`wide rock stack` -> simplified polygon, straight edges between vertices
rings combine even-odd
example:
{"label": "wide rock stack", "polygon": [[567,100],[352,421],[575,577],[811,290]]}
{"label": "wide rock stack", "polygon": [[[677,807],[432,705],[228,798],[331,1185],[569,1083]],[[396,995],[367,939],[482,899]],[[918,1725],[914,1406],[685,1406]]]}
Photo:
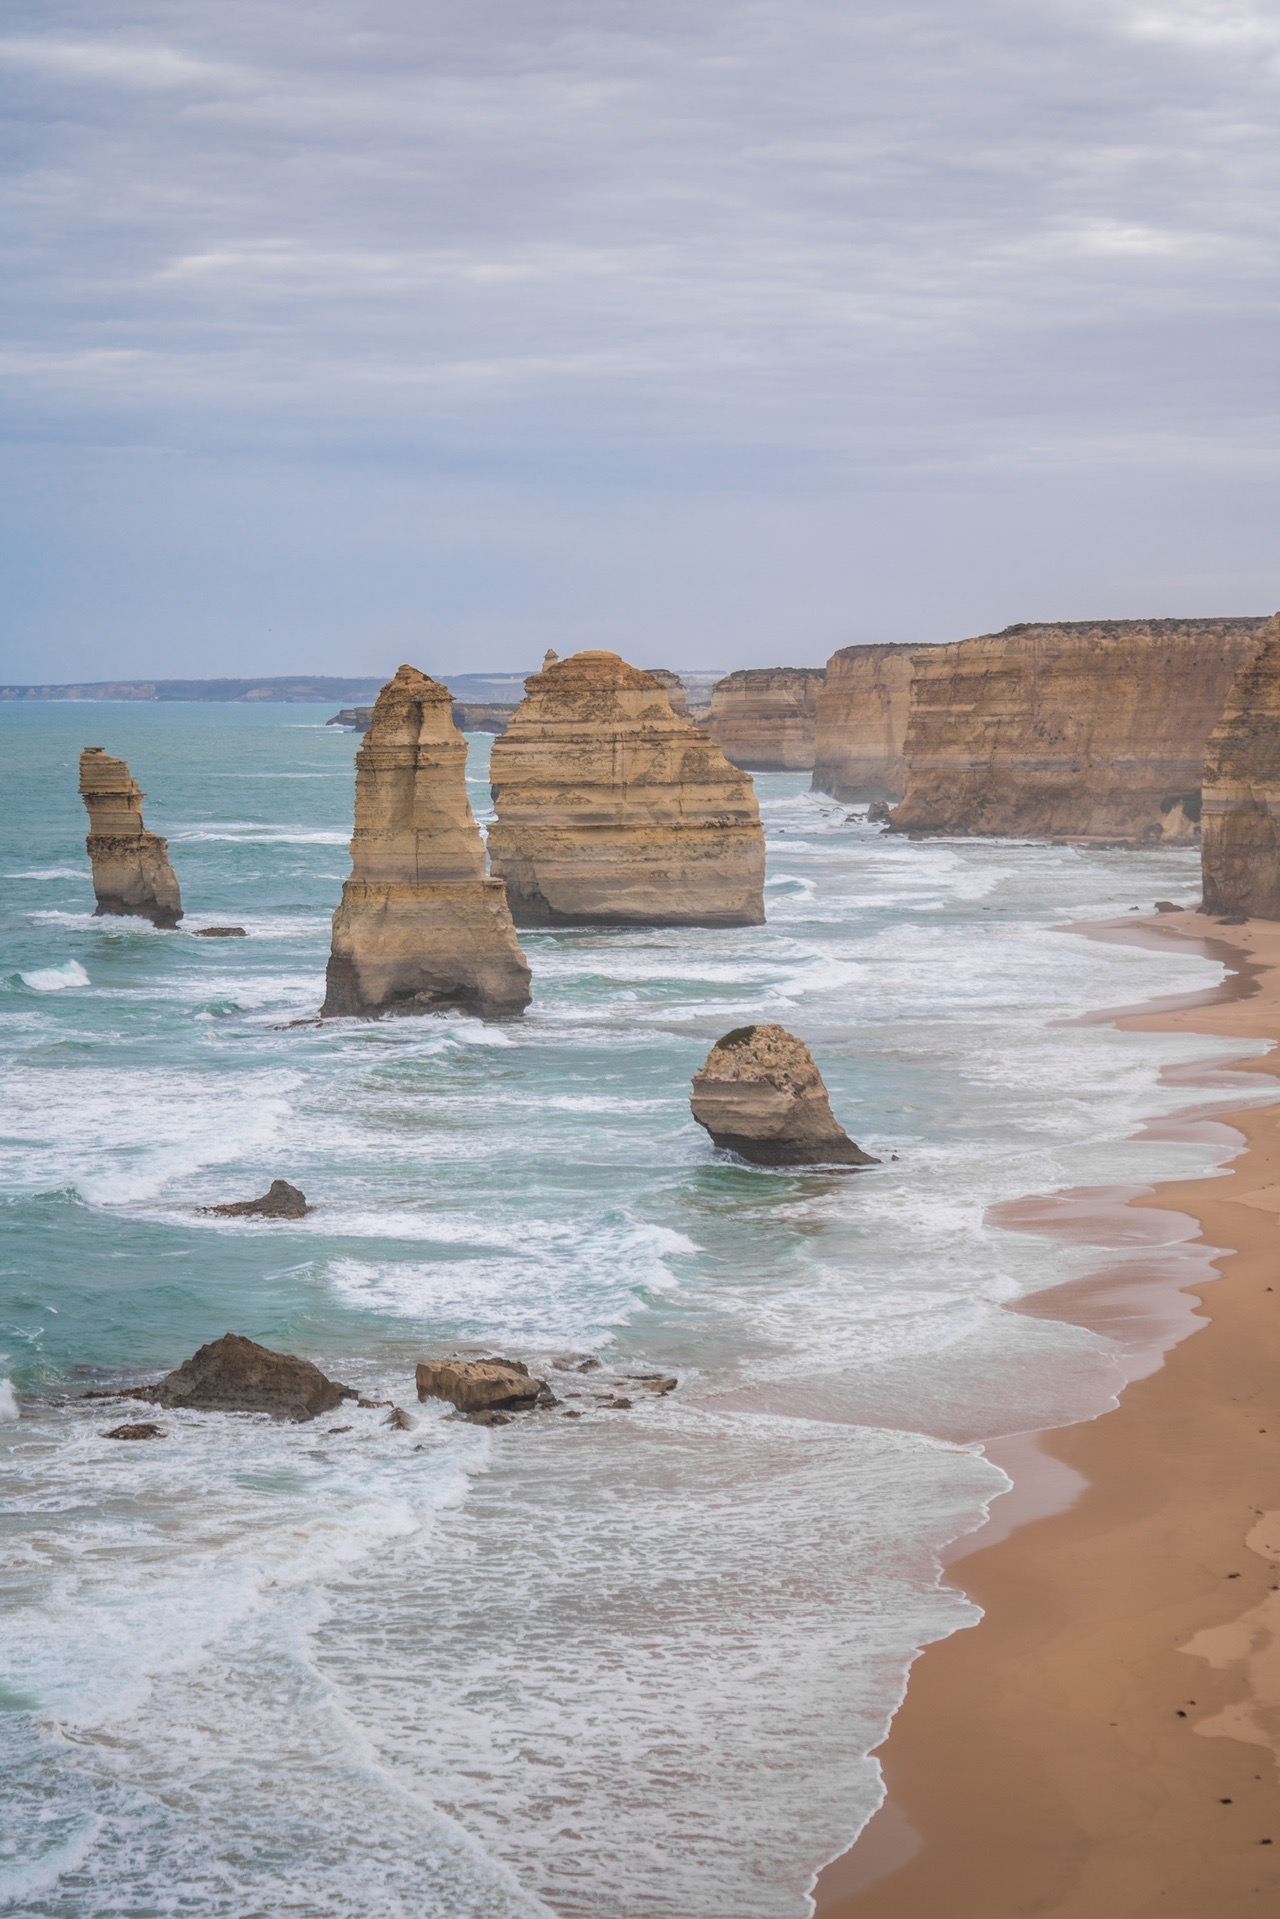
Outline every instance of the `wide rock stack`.
{"label": "wide rock stack", "polygon": [[1190,844],[1197,836],[1206,746],[1238,671],[1252,659],[1262,641],[1263,618],[1133,620],[1012,626],[999,633],[915,652],[906,748],[907,788],[891,822],[895,830],[1132,843]]}
{"label": "wide rock stack", "polygon": [[142,808],[143,794],[125,761],[108,755],[100,746],[84,749],[80,761],[80,789],[91,821],[86,846],[91,861],[97,913],[144,917],[161,927],[174,927],[183,916],[180,892],[165,839],[145,829]]}
{"label": "wide rock stack", "polygon": [[590,651],[554,663],[526,681],[527,696],[506,734],[494,744],[491,765],[497,820],[488,833],[492,871],[505,881],[517,923],[727,926],[763,922],[764,839],[753,785],[692,722],[674,712],[663,686],[610,652]]}
{"label": "wide rock stack", "polygon": [[1229,694],[1223,715],[1208,743],[1203,791],[1202,864],[1206,913],[1280,920],[1280,618],[1279,614],[1267,624],[1259,651],[1238,675]]}
{"label": "wide rock stack", "polygon": [[816,716],[819,694],[826,676],[822,668],[740,669],[717,682],[712,690],[712,706],[705,728],[734,766],[754,770],[809,770],[814,764]]}
{"label": "wide rock stack", "polygon": [[694,1119],[710,1133],[713,1143],[753,1162],[769,1166],[828,1165],[863,1167],[880,1163],[851,1140],[833,1114],[824,1082],[808,1047],[779,1024],[763,1024],[736,1029],[719,1040],[693,1082],[691,1107]]}
{"label": "wide rock stack", "polygon": [[846,801],[893,801],[902,797],[906,775],[904,744],[907,730],[914,646],[886,643],[848,646],[830,658],[816,704],[812,787]]}
{"label": "wide rock stack", "polygon": [[357,759],[353,871],[334,919],[323,1016],[421,1012],[453,1006],[495,1017],[520,1012],[530,999],[530,972],[518,942],[502,882],[486,876],[483,844],[465,785],[466,744],[454,725],[450,691],[411,667],[404,665],[381,692]]}

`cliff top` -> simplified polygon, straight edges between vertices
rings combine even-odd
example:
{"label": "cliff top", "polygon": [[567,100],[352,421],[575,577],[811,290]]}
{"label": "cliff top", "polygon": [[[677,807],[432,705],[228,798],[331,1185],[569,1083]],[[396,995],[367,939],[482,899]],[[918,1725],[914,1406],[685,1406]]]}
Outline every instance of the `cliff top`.
{"label": "cliff top", "polygon": [[802,667],[782,666],[776,667],[734,670],[717,682],[717,688],[730,685],[765,685],[782,678],[799,678],[825,680],[826,667]]}

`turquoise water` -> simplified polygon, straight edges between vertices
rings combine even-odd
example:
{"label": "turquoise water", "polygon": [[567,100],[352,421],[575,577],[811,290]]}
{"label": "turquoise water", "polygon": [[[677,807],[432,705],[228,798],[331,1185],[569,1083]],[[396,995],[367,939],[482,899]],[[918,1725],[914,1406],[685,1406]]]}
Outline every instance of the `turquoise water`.
{"label": "turquoise water", "polygon": [[[1216,982],[1214,963],[1073,939],[1060,924],[1196,891],[1195,855],[888,839],[790,774],[758,777],[770,838],[769,922],[763,929],[525,934],[536,1001],[518,1024],[443,1018],[294,1027],[320,1005],[330,915],[346,872],[355,743],[319,707],[0,706],[0,1030],[5,1092],[0,1153],[0,1471],[5,1499],[0,1907],[47,1919],[166,1915],[462,1919],[550,1913],[605,1919],[783,1919],[806,1913],[812,1874],[858,1830],[881,1796],[873,1759],[914,1649],[976,1617],[964,1597],[937,1584],[937,1556],[1007,1484],[980,1439],[1097,1411],[1116,1387],[1124,1357],[1083,1331],[1001,1311],[1002,1303],[1081,1271],[1089,1255],[985,1226],[991,1203],[1068,1184],[1162,1178],[1213,1163],[1208,1147],[1129,1141],[1140,1120],[1186,1102],[1159,1070],[1221,1051],[1221,1042],[1063,1025],[1072,1015]],[[885,1163],[858,1178],[750,1170],[717,1156],[688,1116],[688,1080],[720,1032],[759,1017],[782,1020],[812,1044],[848,1130]],[[117,1416],[74,1395],[117,1378],[153,1375],[229,1329],[313,1358],[335,1377],[413,1410],[412,1433],[359,1408],[305,1429],[216,1415],[165,1415],[166,1441],[130,1447],[100,1437]],[[175,933],[94,917],[75,762],[86,743],[126,756],[148,794],[147,823],[168,836],[189,917]],[[600,1357],[599,1375],[554,1374],[566,1408],[501,1430],[478,1430],[413,1401],[414,1359],[458,1345],[515,1352],[542,1369],[563,1353]],[[274,1176],[299,1183],[317,1210],[296,1224],[209,1220],[199,1206],[260,1193]],[[674,1396],[610,1412],[588,1395],[594,1381],[658,1366],[681,1376]],[[487,739],[472,741],[473,801],[487,815]],[[241,923],[245,941],[196,941],[188,928]]]}

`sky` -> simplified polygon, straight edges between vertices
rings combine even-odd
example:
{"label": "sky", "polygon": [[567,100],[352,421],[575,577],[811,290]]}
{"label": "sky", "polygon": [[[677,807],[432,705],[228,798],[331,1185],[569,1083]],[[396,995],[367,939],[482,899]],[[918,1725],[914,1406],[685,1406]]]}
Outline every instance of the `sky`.
{"label": "sky", "polygon": [[11,680],[388,670],[406,657],[429,670],[530,669],[547,647],[609,646],[640,662],[690,668],[822,663],[836,646],[866,641],[943,642],[1024,620],[1272,612],[1280,602],[1276,354],[1280,335],[1280,4],[1247,0],[333,0],[7,0],[0,32],[0,677]]}

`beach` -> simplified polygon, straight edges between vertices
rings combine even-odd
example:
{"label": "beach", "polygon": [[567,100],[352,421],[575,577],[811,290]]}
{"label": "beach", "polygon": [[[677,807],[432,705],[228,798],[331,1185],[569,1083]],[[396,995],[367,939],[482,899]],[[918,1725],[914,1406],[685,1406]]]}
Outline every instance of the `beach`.
{"label": "beach", "polygon": [[[993,1919],[1033,1913],[1068,1919],[1224,1919],[1273,1911],[1280,1888],[1280,1257],[1280,1116],[1270,1097],[1274,1055],[1231,1064],[1259,1084],[1237,1112],[1181,1116],[1193,1136],[1229,1125],[1240,1149],[1218,1174],[1127,1194],[1079,1192],[1000,1209],[1000,1224],[1107,1244],[1119,1203],[1152,1252],[1012,1307],[1103,1330],[1137,1326],[1151,1346],[1150,1362],[1112,1410],[1087,1422],[988,1449],[1016,1483],[946,1576],[983,1610],[981,1623],[925,1650],[881,1754],[888,1797],[856,1846],[818,1879],[819,1919]],[[1230,941],[1232,973],[1220,991],[1124,1015],[1117,1023],[1132,1031],[1187,1031],[1255,1042],[1280,1038],[1280,925],[1254,922],[1225,929],[1191,911],[1088,929],[1095,938],[1192,943],[1219,958]]]}

